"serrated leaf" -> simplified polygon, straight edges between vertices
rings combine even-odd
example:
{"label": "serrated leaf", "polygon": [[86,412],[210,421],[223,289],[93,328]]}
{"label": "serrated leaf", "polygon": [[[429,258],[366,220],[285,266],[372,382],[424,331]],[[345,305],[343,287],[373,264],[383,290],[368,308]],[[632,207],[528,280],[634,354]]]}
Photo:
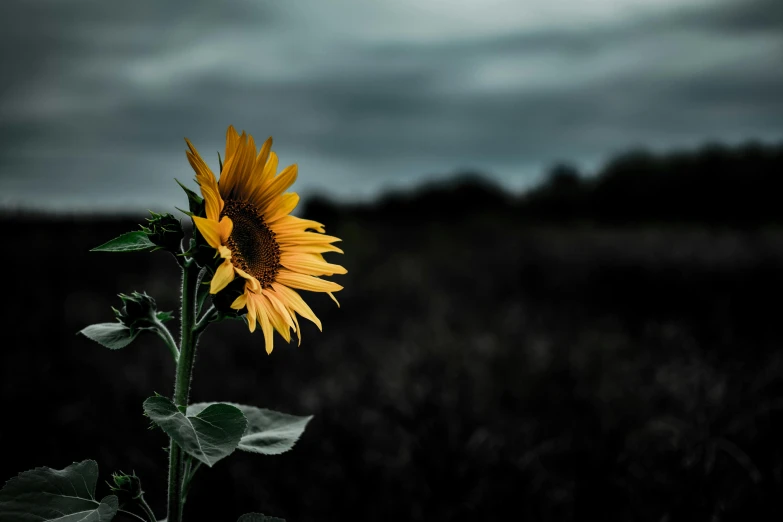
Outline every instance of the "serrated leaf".
{"label": "serrated leaf", "polygon": [[237,522],[285,522],[285,520],[281,518],[265,516],[265,515],[257,513],[250,513],[241,516]]}
{"label": "serrated leaf", "polygon": [[173,319],[173,315],[172,312],[157,312],[156,315],[157,319],[161,322],[164,323]]}
{"label": "serrated leaf", "polygon": [[21,473],[8,481],[0,492],[0,522],[110,522],[118,511],[118,498],[113,495],[107,496],[99,502],[94,497],[98,474],[98,466],[95,461],[87,460],[75,463],[59,471],[46,467],[41,467]]}
{"label": "serrated leaf", "polygon": [[141,231],[132,231],[124,234],[101,245],[92,249],[91,252],[128,252],[151,251],[159,247],[150,241],[145,232]]}
{"label": "serrated leaf", "polygon": [[[293,448],[295,444],[305,429],[312,416],[301,417],[282,413],[267,409],[232,403],[224,403],[238,408],[244,415],[247,420],[247,427],[238,445],[238,449],[245,451],[269,455],[281,454]],[[196,415],[214,403],[197,403],[189,406],[187,410],[187,415]]]}
{"label": "serrated leaf", "polygon": [[136,330],[132,332],[129,328],[120,323],[116,322],[114,323],[104,323],[94,324],[87,327],[78,332],[106,347],[114,350],[123,348],[129,345],[137,336],[140,330]]}
{"label": "serrated leaf", "polygon": [[248,424],[241,410],[232,405],[217,403],[201,410],[197,414],[185,416],[169,398],[157,396],[147,399],[144,403],[144,410],[153,422],[160,427],[187,453],[210,467],[233,452],[237,447]]}

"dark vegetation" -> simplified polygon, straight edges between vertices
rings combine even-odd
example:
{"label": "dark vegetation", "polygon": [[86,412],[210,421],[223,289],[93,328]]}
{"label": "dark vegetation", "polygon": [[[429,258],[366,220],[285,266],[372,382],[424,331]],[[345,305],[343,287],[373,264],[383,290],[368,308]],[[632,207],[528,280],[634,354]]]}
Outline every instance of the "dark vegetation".
{"label": "dark vegetation", "polygon": [[[272,356],[265,355],[262,339],[232,321],[208,329],[199,348],[192,399],[243,402],[316,417],[294,451],[274,458],[238,453],[197,477],[187,509],[192,520],[234,521],[217,513],[227,504],[233,515],[256,510],[301,522],[329,520],[547,520],[656,521],[779,520],[783,513],[783,355],[780,325],[783,276],[780,193],[783,147],[750,146],[663,157],[634,153],[611,162],[601,175],[587,180],[560,166],[545,185],[520,200],[475,179],[388,197],[373,206],[340,206],[314,199],[303,211],[343,240],[341,310],[323,295],[309,299],[324,324],[324,333],[306,324],[301,348],[278,340]],[[117,293],[143,289],[157,298],[161,309],[174,309],[179,282],[178,267],[163,254],[90,254],[87,249],[136,226],[138,219],[18,215],[1,219],[5,243],[0,388],[3,400],[0,478],[37,466],[63,467],[75,460],[95,458],[106,476],[113,470],[137,471],[158,514],[165,506],[165,437],[142,416],[141,402],[154,392],[171,393],[173,366],[166,349],[152,335],[115,354],[74,333],[89,323],[111,321]]]}

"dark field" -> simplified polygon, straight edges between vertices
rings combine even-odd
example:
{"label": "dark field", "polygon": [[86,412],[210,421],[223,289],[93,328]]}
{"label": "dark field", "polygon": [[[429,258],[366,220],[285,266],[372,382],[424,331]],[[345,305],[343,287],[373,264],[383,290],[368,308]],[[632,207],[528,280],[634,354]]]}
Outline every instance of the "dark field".
{"label": "dark field", "polygon": [[[524,225],[509,219],[479,215],[461,220],[403,224],[333,217],[327,231],[344,238],[342,310],[321,294],[310,300],[325,326],[323,335],[307,323],[301,348],[278,340],[272,356],[265,355],[261,334],[248,335],[241,323],[224,322],[207,330],[199,347],[192,401],[221,400],[248,403],[315,417],[294,451],[272,458],[238,452],[196,479],[187,510],[193,520],[235,520],[236,515],[255,510],[297,521],[336,520],[771,520],[782,515],[783,391],[779,296],[783,293],[783,237],[777,229],[735,231],[693,227],[579,228]],[[154,392],[171,394],[173,365],[163,344],[152,334],[115,353],[74,333],[88,324],[113,320],[109,306],[118,304],[116,293],[143,289],[157,298],[161,309],[174,309],[179,283],[178,268],[164,253],[119,255],[88,253],[89,248],[134,227],[136,222],[19,217],[2,222],[9,247],[5,260],[4,348],[0,353],[3,410],[1,477],[5,479],[35,466],[63,467],[75,460],[96,458],[106,479],[111,471],[136,469],[156,513],[165,512],[166,437],[142,416],[141,402]],[[229,504],[231,517],[218,515]]]}

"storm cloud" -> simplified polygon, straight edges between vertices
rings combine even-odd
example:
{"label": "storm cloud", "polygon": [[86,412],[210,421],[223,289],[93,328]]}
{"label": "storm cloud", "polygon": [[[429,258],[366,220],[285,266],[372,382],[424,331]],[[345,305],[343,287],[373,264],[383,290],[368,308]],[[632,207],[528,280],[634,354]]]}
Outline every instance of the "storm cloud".
{"label": "storm cloud", "polygon": [[650,0],[549,2],[545,0],[412,1],[312,0],[271,1],[109,2],[102,0],[5,0],[0,7],[0,206],[75,210],[165,209],[182,202],[182,195],[172,178],[192,180],[182,138],[187,136],[214,167],[229,123],[262,139],[272,134],[282,164],[299,163],[300,178],[296,188],[305,196],[319,192],[343,199],[371,198],[387,188],[410,186],[466,168],[486,172],[512,190],[534,185],[548,166],[563,159],[590,170],[614,153],[639,145],[658,150],[699,145],[707,141],[781,140],[783,131],[783,5],[776,0]]}

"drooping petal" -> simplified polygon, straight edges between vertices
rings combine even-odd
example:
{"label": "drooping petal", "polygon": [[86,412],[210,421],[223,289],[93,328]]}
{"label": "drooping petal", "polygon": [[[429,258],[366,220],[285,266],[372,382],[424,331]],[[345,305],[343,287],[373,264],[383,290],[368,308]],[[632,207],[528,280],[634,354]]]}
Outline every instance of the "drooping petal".
{"label": "drooping petal", "polygon": [[256,277],[249,274],[243,270],[239,268],[235,267],[235,272],[239,275],[246,280],[246,286],[249,290],[257,293],[261,291],[261,287],[259,282]]}
{"label": "drooping petal", "polygon": [[268,315],[268,317],[273,328],[276,331],[289,343],[291,339],[290,330],[291,327],[287,325],[285,320],[281,315],[279,311],[269,299],[269,293],[265,289],[261,297],[265,299],[265,304]]}
{"label": "drooping petal", "polygon": [[225,288],[228,284],[232,282],[235,277],[234,268],[230,259],[226,259],[216,270],[210,285],[210,294],[214,294]]}
{"label": "drooping petal", "polygon": [[246,305],[248,309],[246,316],[248,322],[249,330],[252,334],[256,328],[257,308],[256,294],[246,289],[245,293],[246,301]]}
{"label": "drooping petal", "polygon": [[294,310],[298,314],[314,323],[322,331],[322,326],[321,322],[311,309],[296,291],[279,283],[272,283],[272,287],[279,295],[283,297],[287,306]]}
{"label": "drooping petal", "polygon": [[230,307],[235,310],[240,310],[246,306],[247,304],[247,297],[245,293],[243,293],[233,301]]}
{"label": "drooping petal", "polygon": [[285,306],[277,295],[273,289],[265,289],[263,294],[272,304],[281,317],[289,328],[296,328],[290,312]]}
{"label": "drooping petal", "polygon": [[295,313],[292,313],[291,316],[295,324],[295,326],[294,330],[297,335],[298,341],[298,346],[301,346],[302,336],[300,328],[297,317]]}
{"label": "drooping petal", "polygon": [[257,302],[256,311],[258,322],[260,323],[265,340],[265,347],[267,354],[271,354],[273,347],[273,332],[266,305],[261,296],[257,296]]}

